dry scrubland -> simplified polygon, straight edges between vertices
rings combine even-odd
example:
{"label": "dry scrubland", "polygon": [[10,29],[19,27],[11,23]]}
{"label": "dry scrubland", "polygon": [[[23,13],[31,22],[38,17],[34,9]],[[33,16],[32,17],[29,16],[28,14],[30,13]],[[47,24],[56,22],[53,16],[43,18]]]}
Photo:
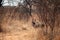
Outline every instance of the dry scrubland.
{"label": "dry scrubland", "polygon": [[[0,34],[0,40],[60,40],[60,17],[59,19],[60,15],[60,12],[59,11],[55,12],[58,13],[57,16],[58,17],[54,20],[56,21],[55,24],[53,31],[53,34],[50,27],[51,26],[47,26],[47,34],[46,31],[46,25],[44,23],[44,21],[43,23],[40,15],[40,13],[36,12],[32,12],[32,16],[30,16],[28,12],[25,12],[21,11],[20,13],[20,10],[21,9],[22,10],[24,10],[22,8],[18,9],[20,8],[18,7],[19,8],[15,7],[3,7],[5,8],[1,7],[0,10],[0,31],[1,29]],[[44,17],[43,15],[42,17]],[[58,25],[59,23],[59,27]]]}

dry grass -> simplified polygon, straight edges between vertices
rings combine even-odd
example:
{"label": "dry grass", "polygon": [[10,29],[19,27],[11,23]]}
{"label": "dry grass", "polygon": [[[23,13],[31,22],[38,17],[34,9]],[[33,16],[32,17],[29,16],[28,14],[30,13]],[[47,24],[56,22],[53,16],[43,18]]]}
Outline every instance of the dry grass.
{"label": "dry grass", "polygon": [[[28,14],[28,12],[24,13],[23,12],[20,13],[20,12],[16,11],[16,10],[18,10],[18,8],[12,7],[10,8],[10,7],[6,8],[3,9],[3,12],[0,11],[1,12],[0,15],[1,16],[0,18],[2,19],[0,20],[0,24],[3,31],[3,32],[0,33],[0,40],[49,40],[50,37],[49,37],[51,32],[51,28],[49,27],[48,28],[47,31],[49,33],[45,34],[46,33],[46,27],[44,26],[44,27],[41,27],[41,23],[42,23],[41,18],[38,15],[41,15],[36,13],[32,13],[32,17]],[[54,37],[53,40],[60,40],[60,36],[57,35],[56,33],[59,33],[60,31],[59,28],[56,27],[54,29],[55,32],[54,32]],[[32,21],[34,21],[38,25],[39,24],[39,27],[38,26],[35,27],[35,26],[32,25]],[[2,13],[2,14],[1,14]],[[60,22],[60,21],[59,21]],[[34,24],[35,25],[35,24]],[[58,30],[57,30],[58,29]],[[58,31],[59,31],[59,32]],[[60,34],[59,35],[60,35]]]}

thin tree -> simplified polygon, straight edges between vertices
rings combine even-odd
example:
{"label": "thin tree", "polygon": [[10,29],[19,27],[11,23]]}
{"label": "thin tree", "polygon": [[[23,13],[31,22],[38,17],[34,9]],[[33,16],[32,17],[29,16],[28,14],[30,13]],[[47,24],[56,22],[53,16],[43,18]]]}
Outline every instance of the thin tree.
{"label": "thin tree", "polygon": [[0,0],[0,8],[2,5],[2,0]]}

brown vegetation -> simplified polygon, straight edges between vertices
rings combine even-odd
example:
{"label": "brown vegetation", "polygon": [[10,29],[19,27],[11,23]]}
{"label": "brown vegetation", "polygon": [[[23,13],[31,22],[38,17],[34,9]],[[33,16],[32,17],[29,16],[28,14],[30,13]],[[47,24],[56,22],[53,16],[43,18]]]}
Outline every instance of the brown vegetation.
{"label": "brown vegetation", "polygon": [[[43,0],[44,1],[38,0],[39,1],[33,0],[33,5],[32,6],[30,5],[32,7],[27,7],[29,8],[21,6],[17,7],[0,7],[0,40],[60,40],[60,5],[59,4],[60,2],[55,0],[56,1],[52,0],[54,1],[50,0],[47,0],[49,1],[45,0],[46,1]],[[41,2],[43,3],[40,3]],[[35,3],[37,4],[34,4]]]}

